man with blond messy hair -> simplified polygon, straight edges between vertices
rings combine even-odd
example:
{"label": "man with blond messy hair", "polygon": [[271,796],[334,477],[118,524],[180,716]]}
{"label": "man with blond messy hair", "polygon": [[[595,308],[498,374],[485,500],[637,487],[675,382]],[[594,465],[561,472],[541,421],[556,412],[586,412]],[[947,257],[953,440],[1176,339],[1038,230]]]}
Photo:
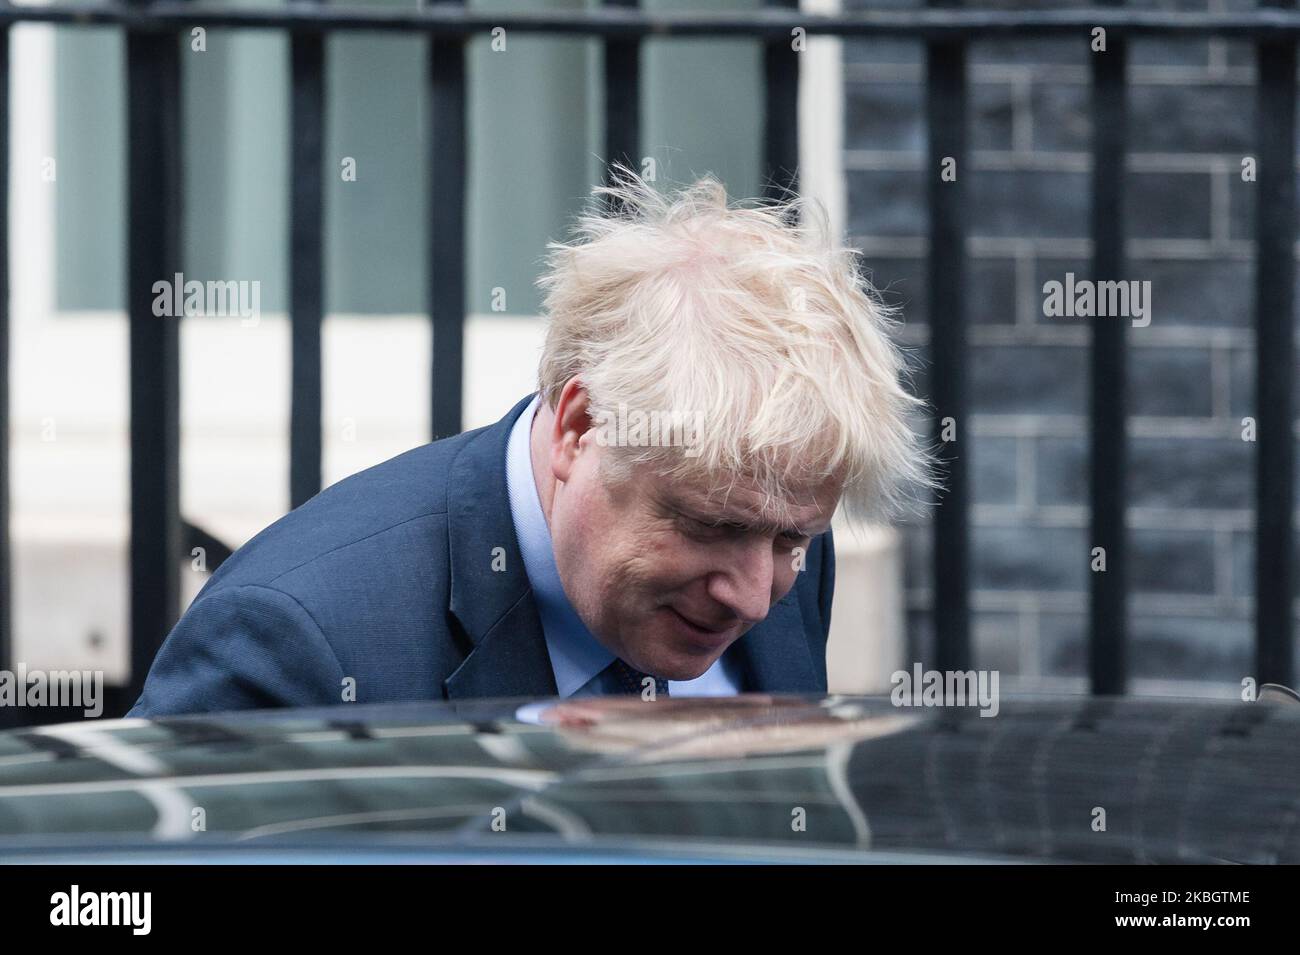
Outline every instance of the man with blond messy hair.
{"label": "man with blond messy hair", "polygon": [[536,393],[521,399],[497,424],[422,446],[336,484],[261,532],[218,569],[164,643],[132,716],[331,703],[537,696],[717,696],[748,692],[824,692],[834,570],[831,519],[840,504],[852,522],[886,517],[914,483],[927,481],[927,460],[907,422],[916,401],[902,388],[902,358],[888,338],[890,317],[859,274],[856,253],[833,242],[822,207],[794,196],[778,202],[733,204],[712,176],[668,196],[622,168],[611,186],[598,187],[570,242],[551,244],[541,286],[549,324]]}

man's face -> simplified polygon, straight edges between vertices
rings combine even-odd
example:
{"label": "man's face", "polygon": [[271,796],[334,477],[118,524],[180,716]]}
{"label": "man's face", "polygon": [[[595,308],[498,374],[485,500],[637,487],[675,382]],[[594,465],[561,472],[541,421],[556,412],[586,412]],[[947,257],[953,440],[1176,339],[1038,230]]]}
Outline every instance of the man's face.
{"label": "man's face", "polygon": [[599,470],[604,456],[611,454],[590,429],[565,450],[564,479],[557,482],[550,520],[556,561],[565,592],[588,628],[609,650],[637,669],[671,680],[690,680],[702,675],[734,641],[765,618],[770,608],[790,591],[811,538],[828,528],[842,489],[834,482],[802,491],[790,503],[795,525],[781,528],[755,523],[763,497],[743,480],[711,496],[706,487],[673,482],[644,467],[636,467],[627,480],[609,485]]}

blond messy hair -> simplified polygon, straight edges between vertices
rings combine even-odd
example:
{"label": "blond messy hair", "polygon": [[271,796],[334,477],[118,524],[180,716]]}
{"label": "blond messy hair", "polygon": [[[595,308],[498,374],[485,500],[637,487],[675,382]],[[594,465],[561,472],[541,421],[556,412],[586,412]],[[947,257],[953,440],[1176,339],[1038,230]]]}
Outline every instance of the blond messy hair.
{"label": "blond messy hair", "polygon": [[704,426],[691,456],[678,447],[611,447],[606,458],[619,478],[635,463],[647,463],[669,478],[704,479],[713,490],[742,478],[753,482],[766,499],[765,518],[788,523],[788,506],[800,491],[834,478],[845,482],[841,502],[851,525],[886,519],[913,498],[909,489],[932,485],[931,458],[909,426],[908,416],[924,404],[905,390],[906,362],[888,334],[896,319],[858,269],[859,251],[833,242],[827,211],[819,202],[796,196],[754,204],[730,204],[725,187],[710,174],[671,195],[661,194],[635,173],[619,165],[610,184],[593,190],[591,206],[578,217],[571,242],[549,242],[546,268],[538,280],[549,322],[539,372],[539,392],[553,410],[567,381],[580,375],[595,422],[618,415],[620,407],[701,413]]}

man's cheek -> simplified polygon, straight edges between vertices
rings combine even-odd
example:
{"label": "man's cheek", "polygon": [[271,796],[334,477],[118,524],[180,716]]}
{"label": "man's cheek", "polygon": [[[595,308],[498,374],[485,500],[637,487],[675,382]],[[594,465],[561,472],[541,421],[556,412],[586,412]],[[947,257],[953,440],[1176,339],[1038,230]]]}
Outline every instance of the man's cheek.
{"label": "man's cheek", "polygon": [[788,559],[778,554],[776,558],[776,565],[773,577],[773,587],[771,599],[771,603],[774,604],[784,598],[794,586],[797,581],[799,572],[796,568],[795,558],[791,555]]}
{"label": "man's cheek", "polygon": [[671,568],[673,575],[679,577],[704,577],[717,570],[726,563],[725,553],[717,543],[713,543],[693,540],[675,532],[670,535],[664,535],[659,546],[655,552],[655,557],[667,568]]}

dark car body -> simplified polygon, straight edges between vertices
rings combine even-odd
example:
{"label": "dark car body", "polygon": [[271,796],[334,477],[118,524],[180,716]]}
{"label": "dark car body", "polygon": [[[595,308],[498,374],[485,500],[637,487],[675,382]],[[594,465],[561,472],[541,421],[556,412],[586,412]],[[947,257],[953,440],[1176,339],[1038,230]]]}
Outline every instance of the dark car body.
{"label": "dark car body", "polygon": [[1300,862],[1300,705],[1094,698],[1006,699],[994,717],[966,707],[901,708],[882,698],[744,696],[727,699],[605,699],[354,706],[70,724],[0,733],[0,861],[433,861]]}

